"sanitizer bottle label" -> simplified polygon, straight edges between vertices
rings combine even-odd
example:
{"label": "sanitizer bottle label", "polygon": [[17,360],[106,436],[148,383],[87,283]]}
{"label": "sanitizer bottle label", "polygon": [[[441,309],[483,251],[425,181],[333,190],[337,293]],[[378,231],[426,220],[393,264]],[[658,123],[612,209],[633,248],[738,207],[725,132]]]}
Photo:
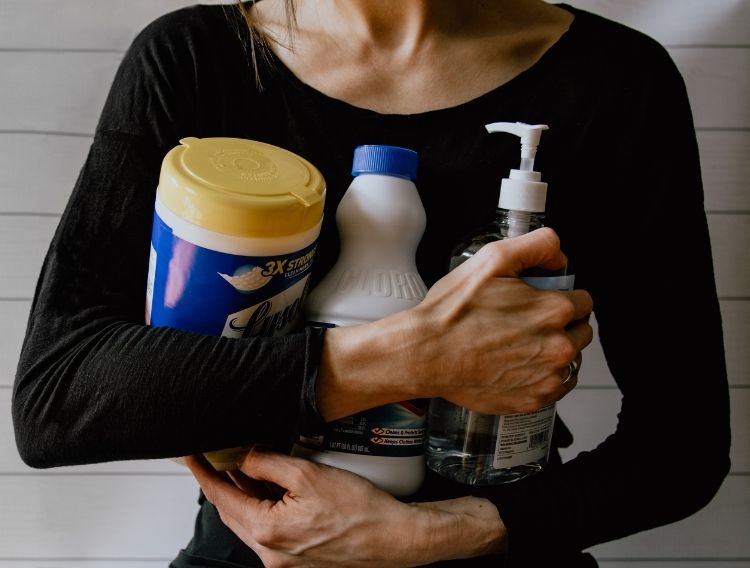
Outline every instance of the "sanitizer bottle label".
{"label": "sanitizer bottle label", "polygon": [[495,469],[500,469],[522,465],[546,459],[549,449],[550,438],[553,426],[556,409],[554,404],[531,413],[505,415],[498,418],[498,431],[493,465]]}

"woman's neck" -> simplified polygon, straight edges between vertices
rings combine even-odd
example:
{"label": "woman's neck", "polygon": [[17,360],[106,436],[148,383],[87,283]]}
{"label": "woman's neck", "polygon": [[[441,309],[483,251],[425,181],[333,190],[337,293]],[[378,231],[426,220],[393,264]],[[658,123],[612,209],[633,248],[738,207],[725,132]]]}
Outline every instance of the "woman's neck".
{"label": "woman's neck", "polygon": [[271,47],[279,58],[304,82],[326,94],[354,105],[386,113],[415,113],[460,104],[506,82],[535,63],[541,56],[567,29],[572,19],[570,14],[541,0],[406,0],[319,0],[298,3],[296,13],[297,24],[289,38],[282,0],[264,0],[255,6],[255,17],[271,39]]}
{"label": "woman's neck", "polygon": [[320,3],[317,7],[317,23],[335,35],[346,35],[360,43],[368,45],[375,49],[408,53],[419,48],[422,42],[436,29],[440,27],[438,6],[442,7],[443,2],[439,0],[430,5],[429,0],[382,0],[328,0]]}

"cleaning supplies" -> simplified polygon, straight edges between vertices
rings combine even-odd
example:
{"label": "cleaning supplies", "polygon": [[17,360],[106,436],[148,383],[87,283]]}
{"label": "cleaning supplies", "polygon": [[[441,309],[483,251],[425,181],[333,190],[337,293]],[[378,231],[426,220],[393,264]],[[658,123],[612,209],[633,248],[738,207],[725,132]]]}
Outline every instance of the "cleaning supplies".
{"label": "cleaning supplies", "polygon": [[[319,171],[308,161],[287,150],[257,141],[232,138],[185,138],[163,160],[155,205],[146,298],[146,323],[155,326],[167,326],[202,334],[238,338],[260,335],[281,335],[293,330],[301,323],[302,308],[322,220],[326,184]],[[233,448],[207,453],[206,457],[218,470],[233,469],[245,449]]]}
{"label": "cleaning supplies", "polygon": [[[495,485],[520,480],[541,470],[547,462],[556,408],[554,403],[535,412],[497,416],[478,413],[453,404],[443,399],[431,399],[429,407],[428,422],[427,464],[434,471],[453,480],[472,485]],[[547,184],[541,181],[541,174],[534,170],[534,162],[542,131],[548,129],[546,125],[499,122],[485,125],[489,133],[502,132],[514,134],[521,139],[521,161],[519,169],[512,170],[508,178],[503,179],[495,219],[489,224],[467,235],[453,250],[450,262],[451,270],[470,258],[483,246],[491,242],[515,237],[544,226],[544,218]],[[568,290],[573,288],[573,277],[564,269],[555,272],[533,269],[522,275],[523,280],[538,288]]]}
{"label": "cleaning supplies", "polygon": [[[418,156],[413,150],[388,145],[366,145],[355,148],[352,170],[354,178],[337,208],[336,219],[341,241],[340,254],[334,267],[310,293],[304,309],[309,324],[328,327],[356,325],[373,321],[418,304],[426,295],[426,287],[416,268],[415,254],[426,225],[426,215],[414,182],[417,170]],[[398,496],[414,493],[423,481],[426,401],[405,401],[376,408],[327,424],[324,432],[304,432],[295,446],[292,454],[351,471],[369,479],[382,489]]]}

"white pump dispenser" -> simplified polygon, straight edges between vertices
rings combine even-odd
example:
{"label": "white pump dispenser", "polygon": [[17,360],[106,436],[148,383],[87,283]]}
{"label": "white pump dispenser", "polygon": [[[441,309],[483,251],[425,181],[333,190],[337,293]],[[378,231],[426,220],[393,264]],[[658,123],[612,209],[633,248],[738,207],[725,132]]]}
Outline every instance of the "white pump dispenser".
{"label": "white pump dispenser", "polygon": [[[543,130],[548,130],[548,125],[531,125],[523,123],[496,122],[485,126],[489,133],[502,132],[514,134],[521,139],[521,161],[519,169],[511,170],[509,177],[502,180],[498,207],[511,211],[541,213],[545,211],[547,184],[541,181],[541,174],[533,169],[537,150]],[[516,236],[529,232],[529,226],[521,224],[513,227],[513,234],[507,236]]]}
{"label": "white pump dispenser", "polygon": [[[428,421],[427,465],[436,472],[453,480],[472,485],[489,485],[513,482],[540,471],[547,462],[556,407],[552,404],[533,413],[493,416],[469,410],[438,398],[430,401]],[[470,258],[482,247],[490,242],[516,237],[543,226],[547,185],[541,181],[541,174],[533,170],[535,156],[542,132],[548,126],[519,123],[498,122],[486,125],[488,133],[503,132],[513,134],[521,138],[521,162],[519,170],[511,170],[509,177],[502,180],[499,201],[495,219],[490,223],[470,233],[453,250],[450,262],[451,270]],[[554,273],[534,268],[521,276],[529,284],[538,288],[572,290],[573,278],[565,269]]]}

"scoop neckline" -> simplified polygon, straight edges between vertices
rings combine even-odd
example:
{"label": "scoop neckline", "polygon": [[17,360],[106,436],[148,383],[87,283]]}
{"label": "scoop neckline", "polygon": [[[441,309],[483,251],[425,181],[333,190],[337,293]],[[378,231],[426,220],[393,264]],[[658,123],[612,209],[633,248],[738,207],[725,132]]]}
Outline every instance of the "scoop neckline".
{"label": "scoop neckline", "polygon": [[413,113],[385,113],[352,104],[324,93],[300,79],[272,50],[268,50],[269,72],[274,76],[280,77],[289,85],[323,107],[342,114],[356,115],[359,120],[368,118],[384,121],[431,121],[437,118],[448,121],[451,116],[463,117],[474,108],[481,108],[488,100],[506,97],[510,97],[536,78],[559,59],[574,41],[581,24],[581,16],[586,12],[564,3],[553,4],[571,13],[574,17],[569,26],[561,35],[542,55],[534,64],[507,81],[469,100],[450,106]]}

